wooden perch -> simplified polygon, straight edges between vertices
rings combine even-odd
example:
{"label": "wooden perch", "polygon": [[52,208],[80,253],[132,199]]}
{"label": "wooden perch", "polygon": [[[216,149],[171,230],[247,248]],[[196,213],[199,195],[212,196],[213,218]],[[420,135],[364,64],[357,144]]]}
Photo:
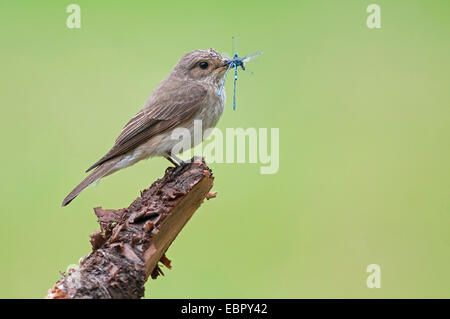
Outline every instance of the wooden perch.
{"label": "wooden perch", "polygon": [[180,169],[168,168],[163,178],[157,180],[147,189],[141,192],[141,196],[131,203],[130,207],[117,210],[104,210],[99,207],[94,209],[100,225],[101,230],[91,235],[92,252],[80,261],[79,269],[72,269],[61,278],[48,293],[46,297],[50,299],[71,298],[140,298],[144,296],[144,284],[150,275],[154,280],[162,271],[158,264],[159,261],[170,269],[170,260],[165,257],[165,253],[173,241],[193,214],[205,199],[215,197],[215,193],[208,193],[213,185],[213,178],[211,170],[207,167],[203,159],[193,158],[190,163],[183,165]]}

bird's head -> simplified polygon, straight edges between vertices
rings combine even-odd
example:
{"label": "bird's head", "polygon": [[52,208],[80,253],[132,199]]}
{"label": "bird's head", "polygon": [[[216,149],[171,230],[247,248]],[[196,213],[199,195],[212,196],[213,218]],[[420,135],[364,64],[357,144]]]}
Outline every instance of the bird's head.
{"label": "bird's head", "polygon": [[178,62],[172,71],[172,75],[188,80],[213,83],[219,83],[223,76],[228,66],[226,63],[228,61],[220,54],[212,48],[208,50],[194,50],[184,55]]}

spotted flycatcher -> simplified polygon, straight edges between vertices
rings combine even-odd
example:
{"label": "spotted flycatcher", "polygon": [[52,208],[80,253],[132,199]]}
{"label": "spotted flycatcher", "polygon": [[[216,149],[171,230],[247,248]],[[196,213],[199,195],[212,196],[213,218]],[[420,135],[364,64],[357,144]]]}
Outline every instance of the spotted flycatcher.
{"label": "spotted flycatcher", "polygon": [[[228,66],[227,61],[213,49],[208,50],[195,50],[184,55],[177,63],[168,77],[161,82],[148,98],[144,106],[126,125],[110,150],[98,161],[88,168],[87,172],[94,170],[81,183],[72,190],[62,202],[62,206],[69,204],[80,192],[92,183],[123,168],[130,166],[143,159],[156,156],[162,156],[168,159],[176,166],[181,164],[179,159],[170,150],[181,141],[171,138],[172,131],[180,127],[189,129],[193,138],[194,121],[201,121],[203,131],[216,125],[223,111],[225,102],[225,93],[223,89],[219,91],[221,81]],[[200,141],[193,139],[189,142],[192,147]]]}

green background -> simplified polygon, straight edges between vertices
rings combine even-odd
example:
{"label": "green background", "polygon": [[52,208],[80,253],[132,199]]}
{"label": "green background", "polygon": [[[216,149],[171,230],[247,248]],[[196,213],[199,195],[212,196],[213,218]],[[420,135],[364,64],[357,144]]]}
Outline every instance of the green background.
{"label": "green background", "polygon": [[[232,75],[227,79],[228,101],[218,128],[237,127],[280,128],[280,169],[276,175],[260,175],[258,164],[212,164],[218,197],[203,204],[167,252],[174,265],[165,276],[146,284],[148,298],[243,297],[292,298],[335,298],[450,297],[450,168],[450,106],[449,73],[450,5],[448,1],[179,1],[73,1],[81,6],[81,29],[66,28],[66,7],[71,1],[0,1],[0,64],[1,145],[0,298],[42,298],[67,267],[90,252],[89,235],[98,228],[92,207],[124,208],[169,166],[165,159],[151,159],[108,177],[96,188],[89,187],[69,207],[59,207],[63,198],[84,176],[84,170],[107,151],[125,123],[141,108],[146,98],[186,51],[211,48],[231,53],[231,36],[236,33],[240,41],[240,54],[264,49],[258,63],[248,65],[255,74],[239,73],[237,111],[232,112]],[[381,30],[366,27],[366,6],[374,2],[381,6]],[[366,285],[368,264],[381,265],[381,289],[369,289]]]}

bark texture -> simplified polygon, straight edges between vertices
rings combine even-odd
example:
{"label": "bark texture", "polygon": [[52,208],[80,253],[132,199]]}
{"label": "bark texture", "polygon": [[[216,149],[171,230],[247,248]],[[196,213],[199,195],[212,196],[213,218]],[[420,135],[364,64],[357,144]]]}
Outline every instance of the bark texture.
{"label": "bark texture", "polygon": [[147,189],[141,192],[141,196],[131,203],[130,207],[117,210],[105,210],[99,207],[94,208],[100,226],[100,230],[91,235],[92,252],[80,261],[80,268],[70,270],[49,290],[46,298],[56,299],[63,298],[140,298],[144,296],[144,285],[148,277],[156,279],[158,275],[163,274],[158,262],[170,269],[170,261],[164,254],[178,234],[205,198],[215,197],[215,193],[209,192],[213,185],[213,178],[211,170],[207,167],[203,159],[193,158],[190,162],[177,169],[173,168],[168,168],[163,178],[157,180]]}

